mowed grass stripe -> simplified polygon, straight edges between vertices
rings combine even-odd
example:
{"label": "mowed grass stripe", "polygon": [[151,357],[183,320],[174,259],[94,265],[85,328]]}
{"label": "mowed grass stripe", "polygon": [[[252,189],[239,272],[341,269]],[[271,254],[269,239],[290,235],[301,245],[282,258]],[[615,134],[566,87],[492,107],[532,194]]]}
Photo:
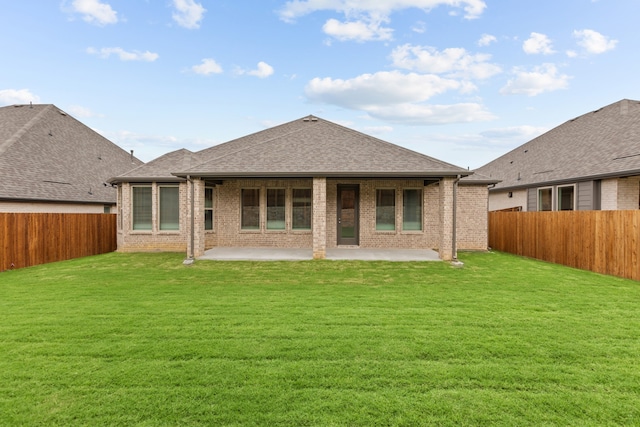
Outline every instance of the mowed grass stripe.
{"label": "mowed grass stripe", "polygon": [[197,262],[191,267],[182,266],[180,254],[111,254],[0,273],[0,424],[37,425],[407,425],[548,424],[569,425],[640,424],[640,283],[496,253],[460,254],[465,266],[459,270],[446,263],[334,262]]}

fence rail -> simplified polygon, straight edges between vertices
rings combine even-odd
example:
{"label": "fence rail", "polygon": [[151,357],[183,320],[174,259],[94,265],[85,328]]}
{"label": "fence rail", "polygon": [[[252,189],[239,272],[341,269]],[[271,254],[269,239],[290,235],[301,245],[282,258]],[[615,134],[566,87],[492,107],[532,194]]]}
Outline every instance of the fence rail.
{"label": "fence rail", "polygon": [[110,214],[22,213],[0,213],[0,271],[65,260],[116,251],[117,246],[116,215]]}
{"label": "fence rail", "polygon": [[627,211],[585,211],[553,212],[489,212],[489,246],[493,249],[596,272],[640,281],[640,211],[635,210]]}

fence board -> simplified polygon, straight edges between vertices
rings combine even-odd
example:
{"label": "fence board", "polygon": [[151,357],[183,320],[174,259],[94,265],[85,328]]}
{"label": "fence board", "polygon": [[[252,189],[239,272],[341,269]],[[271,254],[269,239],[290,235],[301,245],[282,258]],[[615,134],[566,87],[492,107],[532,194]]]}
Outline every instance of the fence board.
{"label": "fence board", "polygon": [[48,213],[0,213],[0,271],[87,256],[100,254],[115,251],[117,247],[116,222],[116,215],[108,214],[70,214]]}
{"label": "fence board", "polygon": [[489,246],[497,250],[615,276],[640,280],[640,211],[631,210],[627,211],[582,211],[560,212],[489,212]]}

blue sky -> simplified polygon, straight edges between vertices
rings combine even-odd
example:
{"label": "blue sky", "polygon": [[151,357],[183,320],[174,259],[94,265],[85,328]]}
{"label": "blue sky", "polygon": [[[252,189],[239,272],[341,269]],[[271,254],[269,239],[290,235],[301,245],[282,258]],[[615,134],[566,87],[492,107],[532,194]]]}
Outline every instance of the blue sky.
{"label": "blue sky", "polygon": [[477,168],[567,120],[625,98],[640,100],[640,40],[637,23],[640,12],[639,0],[77,0],[5,1],[0,9],[0,106],[33,102],[54,104],[146,162],[181,147],[195,151],[312,114],[462,167]]}

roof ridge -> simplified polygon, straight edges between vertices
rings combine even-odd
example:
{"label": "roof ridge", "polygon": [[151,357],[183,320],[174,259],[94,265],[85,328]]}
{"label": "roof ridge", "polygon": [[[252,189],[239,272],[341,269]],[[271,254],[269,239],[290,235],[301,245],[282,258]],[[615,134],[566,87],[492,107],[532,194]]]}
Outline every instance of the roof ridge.
{"label": "roof ridge", "polygon": [[32,127],[36,124],[47,111],[54,106],[51,104],[47,104],[44,108],[23,125],[18,131],[4,142],[0,142],[0,156],[18,140]]}

